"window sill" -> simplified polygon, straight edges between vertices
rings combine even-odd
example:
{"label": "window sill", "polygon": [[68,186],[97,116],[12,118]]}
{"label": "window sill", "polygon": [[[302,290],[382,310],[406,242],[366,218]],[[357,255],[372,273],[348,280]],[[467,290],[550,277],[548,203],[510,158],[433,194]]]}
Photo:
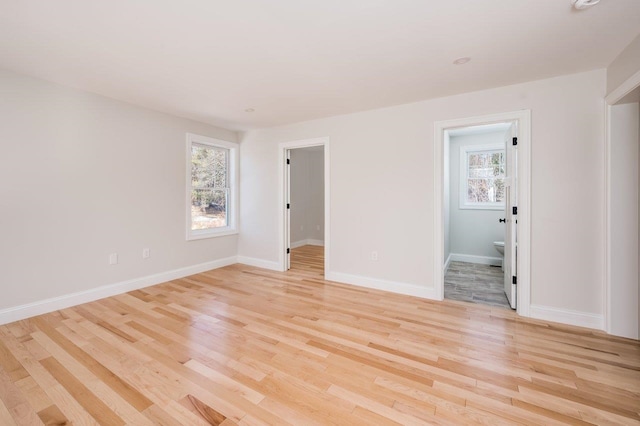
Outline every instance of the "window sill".
{"label": "window sill", "polygon": [[506,206],[502,205],[461,205],[458,209],[465,210],[487,210],[500,211],[504,211]]}
{"label": "window sill", "polygon": [[235,229],[230,229],[227,228],[219,230],[202,232],[194,232],[192,231],[187,234],[187,241],[199,240],[204,239],[220,237],[224,236],[237,235],[239,230]]}

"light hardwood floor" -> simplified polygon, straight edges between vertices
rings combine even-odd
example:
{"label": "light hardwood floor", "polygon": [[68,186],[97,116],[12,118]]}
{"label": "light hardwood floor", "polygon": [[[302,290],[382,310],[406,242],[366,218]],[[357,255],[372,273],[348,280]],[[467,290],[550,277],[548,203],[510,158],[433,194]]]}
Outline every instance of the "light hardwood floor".
{"label": "light hardwood floor", "polygon": [[0,327],[0,424],[133,424],[201,425],[428,424],[638,424],[640,420],[640,343],[589,330],[518,318],[513,311],[453,301],[437,302],[323,281],[321,248],[304,247],[294,251],[294,269],[283,274],[238,264]]}
{"label": "light hardwood floor", "polygon": [[301,274],[315,279],[324,277],[324,247],[318,246],[306,245],[291,250],[290,265],[290,273],[297,274]]}

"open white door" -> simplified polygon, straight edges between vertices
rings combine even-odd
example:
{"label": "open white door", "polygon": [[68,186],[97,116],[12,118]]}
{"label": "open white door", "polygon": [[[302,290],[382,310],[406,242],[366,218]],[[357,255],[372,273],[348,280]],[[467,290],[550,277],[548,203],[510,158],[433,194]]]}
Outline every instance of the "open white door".
{"label": "open white door", "polygon": [[291,204],[290,197],[290,156],[291,150],[286,148],[285,153],[285,161],[286,165],[285,170],[285,235],[285,270],[290,270],[290,253],[291,241],[290,222],[291,224],[290,215],[291,210],[290,208]]}
{"label": "open white door", "polygon": [[504,268],[504,290],[510,305],[512,309],[516,309],[517,269],[517,148],[516,129],[513,123],[505,134],[505,215],[506,221],[505,225]]}

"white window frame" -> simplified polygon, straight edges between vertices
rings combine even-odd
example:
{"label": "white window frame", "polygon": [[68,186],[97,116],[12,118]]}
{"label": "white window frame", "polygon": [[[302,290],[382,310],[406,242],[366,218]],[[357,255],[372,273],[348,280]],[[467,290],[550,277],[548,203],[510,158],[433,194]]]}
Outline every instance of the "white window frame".
{"label": "white window frame", "polygon": [[467,201],[468,181],[468,153],[501,151],[505,151],[505,145],[498,143],[498,144],[482,145],[466,145],[460,147],[460,170],[459,209],[466,209],[491,210],[504,210],[505,206],[505,202],[485,203],[471,203]]}
{"label": "white window frame", "polygon": [[[236,234],[238,233],[238,210],[237,206],[238,198],[238,157],[239,145],[235,143],[190,133],[186,133],[186,240],[196,240]],[[194,143],[218,148],[227,149],[229,153],[228,160],[228,166],[229,192],[227,202],[227,226],[208,229],[192,230],[191,203],[192,183],[191,179],[192,173],[192,146]]]}

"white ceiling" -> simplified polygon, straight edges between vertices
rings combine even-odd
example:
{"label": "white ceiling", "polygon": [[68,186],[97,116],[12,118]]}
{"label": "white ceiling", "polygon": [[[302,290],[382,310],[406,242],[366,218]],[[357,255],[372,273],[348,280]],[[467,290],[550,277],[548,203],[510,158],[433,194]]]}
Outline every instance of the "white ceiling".
{"label": "white ceiling", "polygon": [[[640,32],[640,0],[602,0],[597,6],[581,12],[571,9],[571,0],[205,0],[176,1],[160,0],[0,0],[0,67],[174,114],[233,129],[264,127],[404,103],[604,67]],[[466,55],[473,58],[467,65],[455,66],[451,62]]]}

